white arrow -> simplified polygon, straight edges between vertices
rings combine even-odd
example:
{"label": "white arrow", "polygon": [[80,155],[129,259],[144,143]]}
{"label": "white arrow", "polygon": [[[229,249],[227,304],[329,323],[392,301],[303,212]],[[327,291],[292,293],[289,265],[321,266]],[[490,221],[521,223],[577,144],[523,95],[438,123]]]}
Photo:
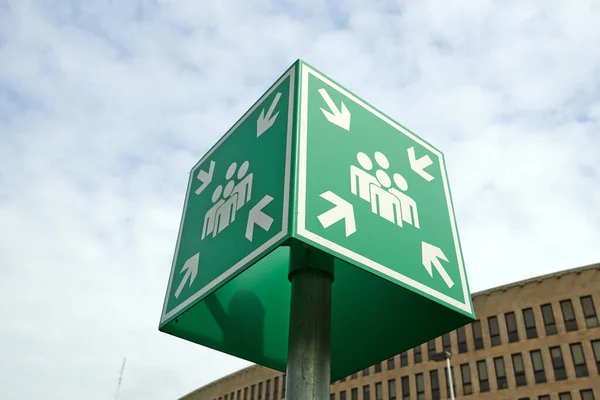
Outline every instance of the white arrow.
{"label": "white arrow", "polygon": [[264,230],[268,232],[273,222],[273,219],[262,211],[263,208],[270,203],[273,199],[270,195],[265,195],[249,212],[248,220],[245,235],[248,240],[252,242],[253,239],[254,225],[260,226]]}
{"label": "white arrow", "polygon": [[417,160],[415,154],[414,147],[407,149],[409,158],[410,165],[412,170],[421,176],[428,181],[434,180],[434,177],[424,170],[427,167],[433,163],[429,155],[425,155]]}
{"label": "white arrow", "polygon": [[199,170],[199,171],[196,178],[202,182],[202,184],[195,191],[196,194],[199,195],[206,189],[211,182],[213,177],[215,162],[210,160],[210,164],[209,171],[207,172],[203,170]]}
{"label": "white arrow", "polygon": [[425,242],[422,242],[422,261],[423,265],[431,277],[433,277],[433,271],[432,266],[436,266],[435,267],[448,287],[452,287],[454,283],[442,265],[439,259],[446,261],[448,261],[446,257],[441,249]]}
{"label": "white arrow", "polygon": [[318,90],[322,97],[329,107],[330,111],[321,108],[321,110],[327,119],[332,123],[348,131],[349,131],[350,127],[350,123],[351,115],[349,111],[343,102],[341,102],[341,110],[339,110],[325,89],[322,88]]}
{"label": "white arrow", "polygon": [[185,272],[185,274],[179,285],[177,290],[174,295],[177,299],[179,297],[188,279],[190,288],[197,275],[199,262],[199,253],[197,253],[189,258],[184,264],[181,269],[180,274]]}
{"label": "white arrow", "polygon": [[257,137],[259,137],[267,130],[273,125],[279,113],[279,111],[273,115],[274,110],[281,96],[281,92],[278,92],[275,97],[272,103],[267,112],[266,116],[264,115],[265,109],[263,108],[260,115],[257,120],[256,125],[257,123]]}
{"label": "white arrow", "polygon": [[336,206],[317,217],[324,228],[326,228],[343,219],[345,220],[345,226],[346,238],[355,232],[356,232],[356,227],[354,213],[352,204],[351,204],[337,195],[330,191],[328,191],[321,194],[320,196]]}

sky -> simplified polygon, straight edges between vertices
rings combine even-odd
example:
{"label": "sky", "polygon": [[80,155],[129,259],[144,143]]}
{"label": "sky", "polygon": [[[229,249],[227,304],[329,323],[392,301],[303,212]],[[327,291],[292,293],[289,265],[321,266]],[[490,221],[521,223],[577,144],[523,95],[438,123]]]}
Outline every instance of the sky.
{"label": "sky", "polygon": [[79,0],[0,0],[0,321],[0,389],[5,399],[114,399],[123,357],[127,361],[118,399],[174,399],[250,363],[159,332],[157,328],[169,274],[190,168],[298,57],[308,62],[439,148],[445,156],[470,286],[473,292],[556,271],[600,262],[600,27],[600,2],[530,1],[304,1]]}

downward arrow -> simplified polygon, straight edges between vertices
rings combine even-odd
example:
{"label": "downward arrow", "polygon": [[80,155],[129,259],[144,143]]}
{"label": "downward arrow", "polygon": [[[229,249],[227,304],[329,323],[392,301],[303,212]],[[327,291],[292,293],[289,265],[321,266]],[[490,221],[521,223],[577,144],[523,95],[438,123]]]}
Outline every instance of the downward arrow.
{"label": "downward arrow", "polygon": [[349,111],[343,102],[341,102],[341,110],[339,110],[325,89],[322,88],[318,90],[320,94],[329,107],[330,111],[321,108],[321,110],[327,119],[332,123],[348,131],[349,131],[350,127],[350,121],[351,115]]}
{"label": "downward arrow", "polygon": [[198,270],[199,258],[199,253],[197,253],[191,257],[187,260],[182,267],[180,273],[186,272],[178,287],[174,295],[177,299],[179,297],[188,279],[190,288],[197,275]]}
{"label": "downward arrow", "polygon": [[196,189],[195,192],[198,196],[199,195],[205,190],[207,186],[211,183],[214,171],[215,162],[210,160],[210,164],[209,171],[207,172],[203,170],[199,170],[198,174],[197,175],[197,179],[201,181],[202,182],[201,186]]}
{"label": "downward arrow", "polygon": [[446,261],[448,261],[446,257],[441,249],[425,242],[422,242],[422,261],[423,265],[431,277],[433,277],[433,270],[432,266],[434,266],[448,287],[451,288],[454,284],[454,283],[442,265],[439,259]]}
{"label": "downward arrow", "polygon": [[273,222],[273,219],[262,211],[263,208],[270,203],[273,199],[270,195],[265,195],[249,212],[248,220],[245,235],[248,240],[252,242],[253,239],[254,225],[260,226],[264,230],[268,232]]}
{"label": "downward arrow", "polygon": [[259,137],[267,130],[272,126],[277,118],[279,111],[274,115],[272,115],[277,104],[281,96],[281,92],[278,92],[275,97],[268,110],[266,116],[264,115],[265,109],[263,108],[260,115],[257,120],[257,137]]}
{"label": "downward arrow", "polygon": [[343,219],[345,220],[345,226],[346,238],[355,232],[356,232],[356,227],[354,213],[352,204],[351,204],[337,195],[330,191],[328,191],[321,194],[320,196],[336,206],[317,217],[324,228],[326,228]]}
{"label": "downward arrow", "polygon": [[417,160],[415,154],[414,147],[412,147],[407,150],[410,164],[412,170],[421,176],[428,181],[434,180],[434,177],[424,170],[427,167],[433,163],[429,155],[425,155]]}

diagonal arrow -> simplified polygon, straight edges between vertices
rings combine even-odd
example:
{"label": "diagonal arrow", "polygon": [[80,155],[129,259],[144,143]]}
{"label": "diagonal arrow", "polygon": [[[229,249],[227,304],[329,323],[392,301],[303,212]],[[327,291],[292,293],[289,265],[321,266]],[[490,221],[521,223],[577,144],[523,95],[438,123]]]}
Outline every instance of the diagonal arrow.
{"label": "diagonal arrow", "polygon": [[263,208],[270,203],[273,199],[270,195],[265,195],[249,212],[245,235],[248,240],[252,242],[253,238],[254,229],[254,225],[260,226],[264,230],[268,232],[273,222],[273,218],[269,216],[262,211]]}
{"label": "diagonal arrow", "polygon": [[279,111],[273,115],[274,110],[281,96],[281,92],[278,92],[275,97],[265,116],[265,109],[263,108],[256,122],[257,126],[257,137],[259,137],[267,130],[272,126],[277,118]]}
{"label": "diagonal arrow", "polygon": [[199,262],[199,252],[189,258],[184,264],[181,269],[180,273],[186,272],[178,287],[174,295],[177,299],[179,297],[187,281],[189,280],[189,286],[190,288],[197,275]]}
{"label": "diagonal arrow", "polygon": [[346,238],[355,232],[356,232],[356,224],[352,204],[351,204],[337,195],[330,191],[328,191],[321,194],[320,196],[336,206],[317,217],[324,228],[328,228],[330,226],[343,219],[345,220],[345,226]]}
{"label": "diagonal arrow", "polygon": [[423,170],[433,163],[428,154],[418,159],[416,157],[414,147],[410,147],[407,151],[408,151],[408,155],[410,164],[412,170],[428,181],[435,179],[432,175]]}
{"label": "diagonal arrow", "polygon": [[349,131],[350,127],[350,123],[351,115],[345,104],[341,101],[341,110],[337,108],[336,104],[333,101],[326,90],[322,88],[318,90],[320,94],[323,98],[330,110],[329,112],[321,107],[321,110],[327,119],[332,123],[348,131]]}
{"label": "diagonal arrow", "polygon": [[209,171],[207,172],[201,169],[199,171],[196,177],[196,178],[202,182],[202,184],[195,191],[195,195],[200,195],[208,186],[211,182],[213,177],[215,163],[216,162],[211,160],[210,163]]}
{"label": "diagonal arrow", "polygon": [[422,242],[422,261],[423,265],[431,277],[433,277],[433,270],[432,266],[434,266],[448,287],[451,288],[454,284],[454,283],[442,265],[440,259],[448,261],[445,255],[441,249],[426,242]]}

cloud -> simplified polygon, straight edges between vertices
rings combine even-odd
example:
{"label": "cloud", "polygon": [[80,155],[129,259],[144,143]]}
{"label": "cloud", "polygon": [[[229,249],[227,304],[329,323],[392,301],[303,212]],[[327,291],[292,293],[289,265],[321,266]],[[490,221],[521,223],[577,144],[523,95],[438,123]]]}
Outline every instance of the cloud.
{"label": "cloud", "polygon": [[550,1],[534,6],[515,1],[447,2],[287,2],[247,1],[194,3],[177,0],[122,2],[103,0],[55,3],[17,0],[0,3],[0,293],[1,342],[6,344],[0,354],[0,383],[7,398],[105,398],[114,394],[123,356],[127,359],[120,399],[173,399],[248,363],[157,332],[157,326],[170,266],[189,169],[297,57],[306,60],[441,149],[445,153],[472,290],[480,290],[524,278],[599,261],[600,224],[599,122],[600,38],[596,33],[600,10],[596,3]]}

